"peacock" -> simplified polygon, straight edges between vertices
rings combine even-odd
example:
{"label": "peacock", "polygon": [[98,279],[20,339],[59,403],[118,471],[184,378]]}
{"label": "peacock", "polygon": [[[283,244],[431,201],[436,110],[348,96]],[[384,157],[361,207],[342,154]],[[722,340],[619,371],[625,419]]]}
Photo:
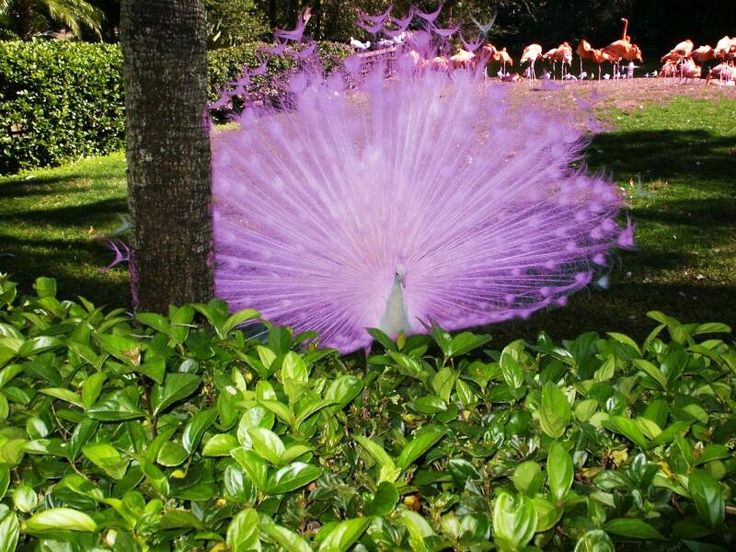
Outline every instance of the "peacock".
{"label": "peacock", "polygon": [[366,65],[358,54],[346,60],[345,70],[325,74],[310,67],[294,74],[288,84],[289,103],[277,108],[250,106],[238,117],[236,128],[213,133],[215,292],[234,309],[257,308],[264,318],[300,331],[317,330],[321,344],[346,353],[371,346],[368,328],[379,328],[390,336],[424,332],[432,322],[450,330],[479,326],[530,315],[540,309],[565,305],[569,295],[584,288],[608,269],[615,248],[633,245],[633,226],[620,223],[623,200],[617,188],[604,176],[587,173],[581,158],[585,143],[580,130],[557,115],[513,104],[500,86],[487,84],[474,70],[435,71],[420,62],[432,54],[404,51],[389,63]]}

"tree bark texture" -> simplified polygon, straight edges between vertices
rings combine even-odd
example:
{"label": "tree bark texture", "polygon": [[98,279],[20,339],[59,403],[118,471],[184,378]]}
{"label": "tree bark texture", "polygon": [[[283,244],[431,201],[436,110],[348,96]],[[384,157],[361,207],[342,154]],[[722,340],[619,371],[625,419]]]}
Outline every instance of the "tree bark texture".
{"label": "tree bark texture", "polygon": [[128,178],[128,201],[133,224],[131,275],[134,306],[140,310],[166,312],[170,304],[207,301],[213,294],[211,191],[209,130],[206,108],[207,94],[205,10],[202,0],[123,0],[121,4],[121,41],[123,50],[126,105],[126,135]]}

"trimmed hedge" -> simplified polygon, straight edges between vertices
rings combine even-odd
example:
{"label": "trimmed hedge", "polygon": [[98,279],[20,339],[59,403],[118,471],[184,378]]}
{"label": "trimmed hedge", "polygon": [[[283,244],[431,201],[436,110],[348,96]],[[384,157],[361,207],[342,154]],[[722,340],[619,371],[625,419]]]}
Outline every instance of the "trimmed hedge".
{"label": "trimmed hedge", "polygon": [[[21,169],[59,164],[83,156],[105,154],[124,146],[124,96],[122,70],[122,55],[119,46],[106,44],[10,41],[0,43],[0,156],[0,174],[16,172]],[[255,81],[258,93],[268,95],[275,92],[275,77],[294,66],[293,60],[259,53],[260,44],[245,44],[240,46],[212,51],[209,55],[209,95],[214,101],[223,85],[239,76],[244,65],[256,68],[266,56],[269,66],[267,74]],[[328,70],[351,50],[343,44],[325,43],[320,45],[319,52]]]}
{"label": "trimmed hedge", "polygon": [[615,550],[725,552],[736,543],[736,441],[736,353],[730,327],[720,323],[684,324],[658,311],[647,313],[658,324],[641,344],[620,333],[585,333],[557,344],[542,332],[534,342],[515,341],[500,347],[488,336],[465,332],[452,335],[432,325],[430,335],[400,336],[396,342],[374,329],[375,353],[345,357],[310,344],[315,333],[298,334],[271,325],[239,327],[259,314],[249,309],[230,314],[222,301],[171,307],[167,316],[102,309],[81,298],[79,302],[57,299],[54,279],[38,278],[35,296],[19,297],[14,283],[0,276],[0,551],[289,551],[538,552],[552,550],[611,552]]}
{"label": "trimmed hedge", "polygon": [[124,100],[121,51],[116,45],[58,42],[30,42],[10,41],[0,43],[0,148],[0,173],[10,173],[25,168],[58,164],[67,160],[88,155],[103,154],[122,147],[124,136]]}

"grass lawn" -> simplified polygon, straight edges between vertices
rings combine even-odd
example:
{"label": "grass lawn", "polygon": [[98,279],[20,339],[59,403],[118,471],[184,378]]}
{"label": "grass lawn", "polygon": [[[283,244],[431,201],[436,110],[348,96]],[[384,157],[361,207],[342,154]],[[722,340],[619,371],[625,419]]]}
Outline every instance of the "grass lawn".
{"label": "grass lawn", "polygon": [[[527,321],[512,322],[490,328],[498,343],[521,336],[531,338],[542,328],[557,338],[571,337],[586,330],[621,331],[642,339],[653,325],[644,315],[655,308],[686,321],[722,321],[736,327],[736,125],[733,121],[736,105],[735,99],[707,100],[676,98],[664,104],[649,103],[626,110],[608,110],[601,116],[615,128],[596,137],[588,150],[591,167],[610,173],[630,196],[631,215],[636,226],[637,250],[619,254],[611,270],[609,289],[592,289],[575,295],[566,308],[537,314]],[[124,155],[117,154],[60,168],[0,178],[0,272],[8,272],[28,292],[36,276],[47,275],[57,277],[62,297],[85,296],[97,304],[129,305],[126,268],[116,268],[105,274],[100,271],[114,256],[101,242],[90,239],[90,227],[105,234],[119,225],[118,215],[126,212]],[[637,191],[638,176],[644,184]]]}

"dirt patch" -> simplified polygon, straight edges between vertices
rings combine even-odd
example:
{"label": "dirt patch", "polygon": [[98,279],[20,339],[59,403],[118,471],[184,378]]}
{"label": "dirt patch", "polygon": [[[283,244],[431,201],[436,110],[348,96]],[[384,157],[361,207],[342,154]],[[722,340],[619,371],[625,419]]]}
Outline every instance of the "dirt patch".
{"label": "dirt patch", "polygon": [[509,87],[509,102],[516,109],[522,109],[526,106],[532,106],[567,117],[572,116],[578,124],[590,126],[590,119],[594,108],[612,108],[630,111],[641,108],[647,103],[666,103],[677,97],[687,97],[700,99],[715,100],[727,98],[736,99],[736,86],[724,86],[713,82],[706,84],[704,79],[682,83],[679,79],[640,78],[631,80],[611,81],[579,81],[575,82],[543,81],[512,83],[504,85]]}

